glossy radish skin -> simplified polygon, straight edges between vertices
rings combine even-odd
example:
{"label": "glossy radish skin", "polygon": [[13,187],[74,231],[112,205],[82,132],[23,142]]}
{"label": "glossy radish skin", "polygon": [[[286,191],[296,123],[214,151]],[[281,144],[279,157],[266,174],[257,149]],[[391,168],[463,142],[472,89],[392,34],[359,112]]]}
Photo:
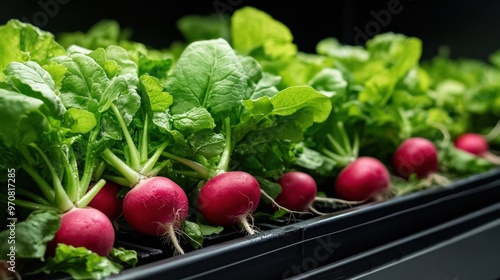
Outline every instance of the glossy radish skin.
{"label": "glossy radish skin", "polygon": [[438,167],[438,153],[434,143],[427,139],[419,137],[414,137],[406,140],[401,143],[393,155],[392,164],[393,171],[398,175],[404,178],[409,178],[409,175],[416,174],[417,178],[424,178],[437,171]]}
{"label": "glossy radish skin", "polygon": [[115,232],[112,224],[108,217],[100,211],[90,207],[85,208],[75,208],[63,214],[61,218],[61,224],[59,229],[56,233],[53,240],[48,243],[47,248],[47,253],[53,256],[58,243],[61,243],[75,247],[84,247],[96,253],[101,256],[108,256],[113,247],[115,239]]}
{"label": "glossy radish skin", "polygon": [[344,200],[353,201],[362,201],[371,197],[377,194],[387,192],[390,188],[390,173],[382,162],[372,157],[359,157],[344,168],[338,175],[335,181],[335,192],[337,197]]}
{"label": "glossy radish skin", "polygon": [[[111,221],[115,221],[122,213],[123,209],[123,198],[116,197],[118,193],[121,189],[123,187],[113,182],[108,181],[104,186],[90,202],[89,202],[88,206],[99,210],[105,214]],[[92,185],[89,190],[94,186]]]}
{"label": "glossy radish skin", "polygon": [[475,155],[481,157],[489,152],[489,145],[486,139],[482,136],[478,134],[472,133],[465,133],[455,139],[454,144],[456,148],[467,152]]}
{"label": "glossy radish skin", "polygon": [[281,176],[278,182],[282,189],[281,193],[277,196],[275,200],[277,204],[290,210],[297,211],[303,211],[308,209],[314,201],[317,194],[317,184],[313,177],[304,172],[296,171],[290,171]]}
{"label": "glossy radish skin", "polygon": [[131,189],[124,198],[123,205],[123,212],[126,222],[140,233],[151,235],[160,236],[166,235],[170,225],[175,229],[180,227],[180,226],[187,216],[189,206],[187,197],[183,189],[173,181],[165,177],[158,176],[146,179]]}
{"label": "glossy radish skin", "polygon": [[252,214],[256,209],[259,203],[261,196],[260,187],[258,181],[251,174],[241,171],[228,171],[217,175],[207,181],[200,190],[197,202],[200,211],[204,218],[210,223],[214,225],[225,226],[229,226],[237,224],[241,218]]}

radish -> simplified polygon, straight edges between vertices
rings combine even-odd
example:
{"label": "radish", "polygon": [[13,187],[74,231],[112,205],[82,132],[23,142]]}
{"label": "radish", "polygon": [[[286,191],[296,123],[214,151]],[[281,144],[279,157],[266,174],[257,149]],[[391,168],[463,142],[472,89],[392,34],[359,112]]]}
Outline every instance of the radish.
{"label": "radish", "polygon": [[225,145],[221,155],[219,163],[215,169],[211,169],[195,161],[177,156],[167,152],[163,152],[162,155],[179,162],[193,169],[197,175],[205,180],[199,190],[197,201],[199,211],[205,220],[214,225],[221,226],[230,226],[240,224],[250,234],[255,234],[255,231],[247,220],[253,220],[252,215],[257,208],[260,200],[262,191],[256,178],[247,172],[234,170],[229,171],[229,163],[232,149],[230,121],[227,117],[224,121],[225,137]]}
{"label": "radish", "polygon": [[315,200],[317,193],[317,185],[315,179],[310,175],[304,172],[298,171],[288,171],[279,178],[278,182],[282,189],[281,193],[276,197],[275,202],[279,205],[293,211],[306,211],[311,207]]}
{"label": "radish", "polygon": [[[111,221],[115,221],[122,213],[123,209],[123,198],[118,197],[118,193],[123,187],[109,180],[103,187],[96,195],[88,204],[87,206],[97,209],[104,213]],[[94,185],[95,184],[90,184],[89,191]]]}
{"label": "radish", "polygon": [[407,180],[413,175],[415,175],[416,179],[425,179],[414,185],[406,185],[405,188],[396,190],[396,195],[400,196],[409,192],[413,192],[420,189],[428,188],[435,182],[439,185],[443,186],[451,183],[451,180],[437,173],[439,166],[438,151],[434,143],[427,139],[420,137],[411,137],[402,142],[395,151],[392,157],[392,164],[393,172],[400,177]]}
{"label": "radish", "polygon": [[165,177],[158,176],[143,180],[127,193],[123,202],[124,216],[127,222],[137,231],[146,234],[159,236],[168,235],[172,241],[177,251],[183,253],[183,250],[179,244],[175,236],[175,230],[179,229],[182,223],[186,219],[188,212],[188,199],[183,189],[173,181]]}
{"label": "radish", "polygon": [[431,141],[421,137],[414,137],[407,139],[400,144],[393,155],[392,162],[393,171],[398,175],[406,179],[411,175],[414,174],[419,178],[424,178],[437,171],[438,167],[438,154],[435,145]]}
{"label": "radish", "polygon": [[340,171],[335,180],[334,187],[337,197],[349,201],[364,201],[376,198],[380,195],[385,195],[391,188],[389,171],[383,163],[377,159],[372,157],[364,156],[356,159]]}
{"label": "radish", "polygon": [[47,244],[47,254],[54,255],[58,242],[76,247],[84,247],[96,253],[101,256],[108,256],[114,246],[115,235],[112,223],[105,214],[98,210],[90,207],[85,208],[75,208],[63,214],[61,218],[61,224],[60,228],[56,233],[52,241]]}
{"label": "radish", "polygon": [[[176,236],[177,232],[181,233],[180,228],[187,216],[189,206],[187,196],[182,188],[174,182],[168,178],[156,175],[165,167],[165,162],[157,164],[158,159],[163,151],[169,143],[168,141],[160,144],[149,158],[148,153],[148,148],[137,149],[126,127],[123,124],[122,131],[128,140],[128,145],[125,147],[131,155],[130,162],[126,162],[117,156],[108,148],[103,151],[102,156],[107,163],[118,171],[123,177],[119,177],[104,173],[103,177],[122,185],[128,186],[132,189],[128,191],[123,200],[123,214],[126,221],[132,228],[140,233],[157,236],[168,236],[174,247],[179,254],[185,254]],[[141,144],[147,148],[148,139],[147,135],[143,135]],[[141,158],[145,159],[142,164],[133,159],[139,159]]]}
{"label": "radish", "polygon": [[[62,213],[60,227],[55,233],[54,237],[47,245],[46,255],[54,255],[57,245],[61,243],[75,247],[84,247],[101,256],[108,256],[114,244],[115,236],[115,232],[111,221],[103,212],[91,207],[87,207],[88,204],[103,187],[107,182],[103,179],[99,180],[91,189],[87,191],[88,185],[80,183],[78,173],[76,162],[70,163],[73,157],[69,157],[63,161],[65,176],[69,177],[64,188],[54,166],[49,159],[49,154],[33,143],[29,146],[36,150],[44,162],[52,181],[52,190],[51,186],[37,170],[28,164],[24,164],[23,168],[34,180],[40,188],[45,197],[42,197],[25,193],[27,197],[32,198],[35,202],[29,202],[16,198],[16,204],[27,208],[36,209],[57,209]],[[65,156],[62,150],[51,150],[61,157]],[[23,156],[32,160],[34,159],[31,154],[27,153]],[[80,196],[81,192],[85,195]]]}
{"label": "radish", "polygon": [[261,193],[259,184],[255,177],[248,173],[241,171],[228,171],[217,175],[207,181],[200,190],[197,201],[199,209],[204,218],[209,222],[216,225],[229,226],[241,223],[250,234],[254,232],[248,223],[248,218],[256,209],[259,203],[261,197]]}
{"label": "radish", "polygon": [[[124,143],[119,143],[113,149],[106,147],[100,155],[112,170],[103,173],[102,177],[108,180],[130,188],[123,200],[123,215],[126,222],[136,231],[144,234],[168,238],[163,239],[171,241],[177,253],[185,254],[177,238],[177,234],[184,234],[180,229],[186,219],[189,207],[187,196],[183,188],[170,179],[157,174],[168,164],[168,159],[160,163],[159,158],[164,150],[170,143],[170,137],[159,136],[152,130],[155,126],[153,122],[154,108],[157,112],[166,110],[172,101],[170,95],[161,91],[162,87],[160,80],[148,75],[144,75],[139,78],[139,86],[141,97],[141,113],[136,115],[139,125],[133,129],[134,135],[129,132],[129,127],[117,105],[112,102],[109,106],[110,110],[118,121]],[[117,156],[114,151],[118,148],[123,148],[123,157]],[[162,142],[151,142],[151,135],[157,136]],[[151,104],[152,101],[161,103],[161,107],[157,103]],[[157,94],[152,99],[149,94]],[[163,94],[158,94],[157,90]]]}
{"label": "radish", "polygon": [[464,133],[455,139],[454,144],[456,148],[487,160],[494,164],[500,164],[500,158],[492,153],[491,154],[489,144],[485,136],[475,133]]}
{"label": "radish", "polygon": [[489,145],[485,138],[481,135],[474,133],[465,133],[456,138],[454,142],[454,146],[459,149],[475,155],[481,157],[488,153],[489,149]]}

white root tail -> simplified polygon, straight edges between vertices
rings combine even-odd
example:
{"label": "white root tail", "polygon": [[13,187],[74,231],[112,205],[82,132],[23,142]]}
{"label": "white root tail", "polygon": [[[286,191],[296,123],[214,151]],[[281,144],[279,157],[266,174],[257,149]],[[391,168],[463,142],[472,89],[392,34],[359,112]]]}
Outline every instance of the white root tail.
{"label": "white root tail", "polygon": [[313,213],[320,216],[327,215],[328,213],[321,212],[319,211],[311,205],[308,209]]}
{"label": "white root tail", "polygon": [[356,205],[365,203],[368,199],[367,199],[360,201],[350,201],[336,198],[322,197],[317,197],[316,196],[315,201],[323,202],[334,203],[348,205]]}
{"label": "white root tail", "polygon": [[452,182],[453,181],[444,176],[440,175],[436,173],[432,173],[423,180],[417,184],[408,186],[405,188],[397,192],[396,196],[400,196],[420,190],[426,189],[434,185],[440,186],[443,187],[451,184]]}
{"label": "white root tail", "polygon": [[253,228],[253,226],[249,223],[247,219],[247,215],[243,215],[239,217],[240,222],[243,227],[248,234],[252,235],[256,233],[256,232]]}
{"label": "white root tail", "polygon": [[172,224],[168,224],[170,225],[167,225],[167,233],[176,251],[182,255],[184,254],[184,251],[180,245],[180,244],[175,233],[175,231]]}
{"label": "white root tail", "polygon": [[261,188],[261,194],[265,196],[266,198],[270,200],[272,204],[273,204],[280,209],[290,213],[299,214],[309,214],[309,212],[297,211],[291,210],[284,207],[280,205],[270,196],[263,190]]}
{"label": "white root tail", "polygon": [[492,152],[488,152],[483,155],[483,158],[487,160],[493,164],[496,165],[500,165],[500,158],[499,156],[492,153]]}

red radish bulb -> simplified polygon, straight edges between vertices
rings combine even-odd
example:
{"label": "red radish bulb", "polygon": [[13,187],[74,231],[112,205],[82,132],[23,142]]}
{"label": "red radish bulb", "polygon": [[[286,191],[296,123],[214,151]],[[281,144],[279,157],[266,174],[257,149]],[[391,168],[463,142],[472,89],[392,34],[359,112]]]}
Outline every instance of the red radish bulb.
{"label": "red radish bulb", "polygon": [[88,208],[75,208],[63,214],[61,218],[61,224],[52,241],[49,242],[47,246],[47,253],[50,255],[54,255],[57,244],[61,243],[75,247],[84,247],[96,253],[101,256],[108,256],[113,247],[115,239],[115,232],[112,224],[108,217],[100,211],[89,206]]}
{"label": "red radish bulb", "polygon": [[123,205],[123,212],[125,219],[130,226],[141,233],[150,235],[161,236],[168,234],[170,229],[178,229],[187,216],[188,212],[188,199],[183,189],[176,183],[168,178],[159,176],[146,179],[131,189],[124,198]]}
{"label": "red radish bulb", "polygon": [[353,161],[340,171],[335,181],[335,192],[337,197],[344,200],[353,201],[363,201],[379,194],[383,194],[390,190],[390,173],[382,162],[375,158],[366,156],[364,157],[360,157]]}
{"label": "red radish bulb", "polygon": [[474,133],[465,133],[456,138],[454,142],[454,146],[458,149],[462,150],[480,157],[482,157],[489,152],[489,145],[486,139],[481,135]]}
{"label": "red radish bulb", "polygon": [[[107,181],[103,188],[99,191],[95,197],[89,202],[87,206],[97,209],[104,213],[111,221],[115,221],[122,213],[123,209],[123,198],[119,198],[117,195],[120,190],[123,187],[113,182]],[[89,188],[89,191],[94,185],[93,183]]]}
{"label": "red radish bulb", "polygon": [[438,167],[438,153],[434,143],[427,139],[419,137],[414,137],[407,139],[400,144],[393,155],[392,162],[393,171],[400,176],[407,179],[412,174],[416,174],[417,178],[424,178],[437,171]]}
{"label": "red radish bulb", "polygon": [[255,177],[248,173],[241,171],[228,171],[217,175],[207,181],[200,190],[197,202],[200,212],[207,221],[212,224],[222,226],[230,226],[245,221],[247,216],[251,215],[257,208],[261,197],[260,186]]}
{"label": "red radish bulb", "polygon": [[277,196],[275,200],[277,204],[290,210],[297,211],[303,211],[308,209],[314,201],[317,194],[317,185],[315,179],[310,175],[304,172],[296,171],[291,171],[282,175],[278,181],[282,189],[281,193]]}

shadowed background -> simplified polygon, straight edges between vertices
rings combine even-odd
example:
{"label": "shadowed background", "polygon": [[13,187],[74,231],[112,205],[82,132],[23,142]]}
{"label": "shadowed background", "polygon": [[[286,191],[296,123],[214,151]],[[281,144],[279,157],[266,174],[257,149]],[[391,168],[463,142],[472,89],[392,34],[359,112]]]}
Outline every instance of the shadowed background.
{"label": "shadowed background", "polygon": [[300,50],[313,53],[317,42],[326,37],[335,37],[345,44],[360,44],[377,33],[391,31],[421,38],[423,42],[423,58],[430,58],[436,54],[440,46],[447,45],[451,51],[451,57],[466,57],[486,60],[490,54],[500,48],[500,18],[498,14],[500,10],[500,2],[484,0],[469,1],[461,0],[443,0],[439,1],[425,0],[362,0],[304,1],[295,2],[285,1],[220,0],[200,1],[155,1],[151,0],[110,2],[104,6],[103,1],[87,0],[3,0],[0,9],[0,25],[12,18],[22,19],[53,33],[79,31],[84,31],[101,19],[115,19],[124,27],[133,29],[132,39],[158,48],[167,47],[174,41],[183,39],[175,24],[181,16],[191,14],[206,15],[214,13],[223,13],[229,15],[235,10],[244,6],[253,6],[266,12],[289,27]]}

